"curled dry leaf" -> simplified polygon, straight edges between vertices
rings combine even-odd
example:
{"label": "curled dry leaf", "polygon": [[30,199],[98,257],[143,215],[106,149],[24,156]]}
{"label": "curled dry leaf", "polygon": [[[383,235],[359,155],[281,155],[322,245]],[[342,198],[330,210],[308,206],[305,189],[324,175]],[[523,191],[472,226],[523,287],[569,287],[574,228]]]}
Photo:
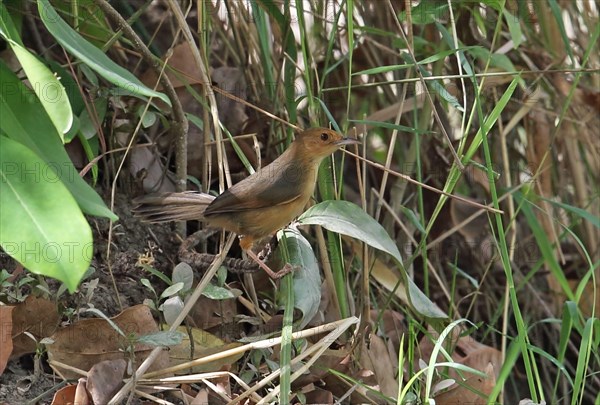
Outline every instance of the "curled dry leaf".
{"label": "curled dry leaf", "polygon": [[[49,360],[66,364],[82,370],[89,370],[96,364],[102,361],[108,360],[125,359],[124,351],[127,347],[127,342],[106,320],[98,318],[80,320],[76,323],[60,329],[52,336],[54,343],[48,346],[48,352]],[[138,336],[158,331],[158,327],[152,316],[149,308],[144,305],[138,305],[127,309],[111,319],[126,335],[133,334]],[[134,344],[135,360],[138,365],[146,358],[153,348],[152,346],[140,344]],[[164,350],[148,371],[161,369],[168,365],[168,353]],[[65,378],[72,378],[79,377],[73,371],[60,369],[50,363],[57,372]]]}
{"label": "curled dry leaf", "polygon": [[[75,390],[75,394],[73,404],[80,405],[86,405],[90,404],[90,400],[88,394],[86,384],[87,386],[87,382],[85,378],[79,378],[78,383]],[[100,402],[96,402],[97,404]]]}
{"label": "curled dry leaf", "polygon": [[74,404],[77,386],[75,385],[67,385],[67,386],[60,388],[54,395],[51,405]]}
{"label": "curled dry leaf", "polygon": [[63,387],[56,392],[53,398],[51,405],[62,405],[69,404],[86,405],[90,404],[90,400],[86,388],[86,381],[84,378],[80,378],[77,385],[72,384],[67,386]]}

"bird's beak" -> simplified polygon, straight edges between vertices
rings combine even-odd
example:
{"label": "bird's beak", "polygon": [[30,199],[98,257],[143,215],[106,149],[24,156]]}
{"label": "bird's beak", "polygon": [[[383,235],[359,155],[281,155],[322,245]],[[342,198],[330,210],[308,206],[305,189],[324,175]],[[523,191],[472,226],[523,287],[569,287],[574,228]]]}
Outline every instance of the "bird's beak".
{"label": "bird's beak", "polygon": [[361,142],[360,140],[352,138],[347,138],[347,137],[335,142],[335,145],[338,146],[348,145],[355,144],[360,144]]}

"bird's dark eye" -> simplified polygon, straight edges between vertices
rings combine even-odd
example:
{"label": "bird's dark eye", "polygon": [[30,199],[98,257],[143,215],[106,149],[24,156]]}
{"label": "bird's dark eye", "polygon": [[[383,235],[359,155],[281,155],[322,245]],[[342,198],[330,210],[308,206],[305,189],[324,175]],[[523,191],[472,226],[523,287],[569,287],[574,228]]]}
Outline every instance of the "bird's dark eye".
{"label": "bird's dark eye", "polygon": [[329,134],[325,133],[322,133],[320,137],[322,141],[327,141],[329,138]]}

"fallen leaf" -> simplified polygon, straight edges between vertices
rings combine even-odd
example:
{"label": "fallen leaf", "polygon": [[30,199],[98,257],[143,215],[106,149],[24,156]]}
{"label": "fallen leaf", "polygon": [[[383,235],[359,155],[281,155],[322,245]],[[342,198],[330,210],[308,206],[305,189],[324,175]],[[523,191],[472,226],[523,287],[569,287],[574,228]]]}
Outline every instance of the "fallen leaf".
{"label": "fallen leaf", "polygon": [[36,342],[23,332],[28,332],[33,335],[38,342],[42,339],[51,335],[57,328],[59,321],[59,316],[56,304],[48,300],[30,295],[22,302],[16,305],[12,313],[12,328],[13,350],[11,358],[17,358],[28,353],[35,353],[36,349]]}
{"label": "fallen leaf", "polygon": [[123,384],[123,380],[127,365],[127,362],[123,359],[101,361],[93,366],[88,373],[87,382],[87,387],[94,404],[106,404]]}
{"label": "fallen leaf", "polygon": [[[106,360],[126,359],[124,350],[127,346],[127,342],[106,320],[99,318],[83,319],[76,323],[60,329],[52,336],[54,343],[47,346],[49,361],[57,361],[85,371],[90,370],[96,363]],[[132,334],[141,335],[158,331],[158,327],[152,316],[149,308],[144,305],[138,305],[127,309],[111,319],[126,335]],[[141,363],[148,355],[154,347],[137,343],[133,348],[137,364]],[[161,369],[168,365],[168,353],[164,350],[148,371]],[[57,372],[65,378],[75,378],[79,376],[71,370],[59,369],[50,363]]]}
{"label": "fallen leaf", "polygon": [[0,338],[0,374],[1,376],[7,364],[13,350],[12,331],[13,327],[12,320],[12,312],[15,306],[10,306],[2,305],[0,308],[0,324],[2,328],[2,332]]}
{"label": "fallen leaf", "polygon": [[67,386],[60,388],[54,395],[51,405],[64,405],[75,404],[75,397],[77,385],[67,385]]}
{"label": "fallen leaf", "polygon": [[[394,378],[397,359],[391,359],[385,343],[383,339],[375,334],[370,334],[368,346],[364,341],[361,345],[361,362],[363,367],[373,372],[381,393],[390,398],[396,398],[398,395],[398,381]],[[381,398],[371,397],[377,401]]]}
{"label": "fallen leaf", "polygon": [[[180,345],[171,347],[169,353],[170,366],[174,366],[196,359],[224,351],[242,345],[239,343],[234,343],[226,344],[220,339],[214,335],[201,329],[193,328],[191,330],[194,341],[194,352],[191,354],[191,347],[188,333],[185,327],[179,327],[177,330],[185,335]],[[221,370],[225,366],[229,366],[234,363],[242,357],[243,353],[242,353],[217,360],[188,369],[180,371],[176,374],[201,373]]]}

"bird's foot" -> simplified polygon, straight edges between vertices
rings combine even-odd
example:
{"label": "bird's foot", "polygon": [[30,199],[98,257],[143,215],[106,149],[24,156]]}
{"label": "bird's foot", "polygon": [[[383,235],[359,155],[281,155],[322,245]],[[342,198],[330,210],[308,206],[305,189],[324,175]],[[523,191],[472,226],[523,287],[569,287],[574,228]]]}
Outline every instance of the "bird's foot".
{"label": "bird's foot", "polygon": [[274,279],[278,279],[288,274],[298,270],[301,268],[297,265],[293,265],[289,263],[286,263],[283,268],[276,272],[273,272],[273,274],[268,274]]}
{"label": "bird's foot", "polygon": [[264,262],[251,250],[247,250],[246,253],[251,259],[259,265],[259,267],[263,269],[271,278],[276,280],[290,273],[300,266],[294,266],[288,263],[281,269],[276,272],[274,271]]}

